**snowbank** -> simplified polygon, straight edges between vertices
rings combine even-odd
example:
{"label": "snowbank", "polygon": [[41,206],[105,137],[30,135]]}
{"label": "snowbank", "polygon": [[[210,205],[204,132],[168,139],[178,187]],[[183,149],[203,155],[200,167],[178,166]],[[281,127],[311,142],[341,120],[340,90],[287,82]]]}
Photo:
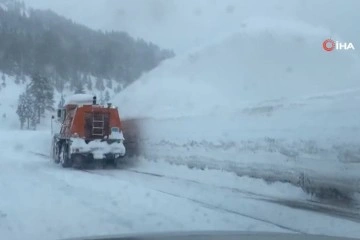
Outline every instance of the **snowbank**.
{"label": "snowbank", "polygon": [[[338,183],[359,190],[358,179],[360,156],[359,148],[360,140],[360,112],[357,108],[360,104],[359,61],[352,51],[325,52],[322,48],[322,42],[331,35],[326,29],[315,27],[299,22],[285,22],[266,19],[252,19],[239,24],[242,29],[237,33],[230,35],[191,54],[178,57],[163,64],[137,81],[116,97],[114,103],[118,105],[124,118],[142,119],[137,121],[138,132],[136,141],[140,141],[139,153],[150,159],[162,159],[178,164],[227,170],[239,174],[297,183],[306,174],[322,184],[327,182]],[[132,128],[124,130],[131,133],[124,138],[131,141]],[[334,39],[342,39],[331,34]]]}
{"label": "snowbank", "polygon": [[331,35],[326,29],[318,28],[299,22],[285,22],[266,19],[253,19],[239,24],[242,29],[238,32],[221,40],[217,39],[218,43],[213,43],[201,50],[174,59],[166,62],[150,73],[145,75],[138,81],[129,87],[115,99],[123,113],[125,117],[144,117],[159,118],[201,115],[227,110],[233,111],[261,101],[284,99],[296,99],[302,96],[315,95],[325,92],[359,87],[356,69],[358,62],[356,58],[350,51],[326,52],[322,49],[321,43]]}

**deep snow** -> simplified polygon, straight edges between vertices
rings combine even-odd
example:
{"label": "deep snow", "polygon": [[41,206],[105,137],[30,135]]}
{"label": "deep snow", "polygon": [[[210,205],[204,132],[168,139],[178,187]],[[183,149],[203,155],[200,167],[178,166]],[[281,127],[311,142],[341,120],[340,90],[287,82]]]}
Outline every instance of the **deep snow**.
{"label": "deep snow", "polygon": [[[16,113],[19,95],[24,91],[26,87],[25,84],[18,84],[20,85],[15,84],[15,79],[4,74],[5,78],[5,88],[2,84],[3,81],[1,79],[0,88],[0,120],[1,118],[0,130],[5,129],[16,129],[20,128],[20,122],[18,121],[18,117]],[[4,116],[5,113],[5,118]]]}
{"label": "deep snow", "polygon": [[325,214],[294,209],[271,202],[271,200],[281,199],[289,201],[305,201],[311,198],[299,189],[288,184],[277,183],[268,184],[263,181],[244,177],[240,178],[233,174],[214,170],[205,171],[191,170],[185,167],[172,166],[161,162],[151,162],[139,159],[139,163],[124,169],[82,171],[63,169],[58,165],[52,163],[48,156],[50,132],[44,131],[10,131],[2,130],[0,141],[0,150],[3,156],[0,161],[0,234],[5,239],[53,239],[99,235],[150,232],[205,230],[230,230],[292,232],[302,232],[340,236],[360,237],[359,223],[342,217]]}
{"label": "deep snow", "polygon": [[327,92],[359,88],[358,77],[360,72],[358,57],[351,51],[325,52],[322,48],[322,42],[329,37],[330,32],[320,27],[316,28],[301,22],[258,18],[254,18],[243,22],[241,31],[223,36],[212,41],[206,46],[189,54],[185,54],[165,62],[159,67],[145,75],[114,99],[123,112],[124,117],[136,117],[167,118],[203,115],[211,113],[222,114],[228,111],[234,112],[266,101],[268,105],[277,105],[287,100],[297,101],[302,97],[318,96]]}
{"label": "deep snow", "polygon": [[359,183],[360,157],[359,145],[360,141],[359,82],[359,60],[354,51],[345,51],[325,52],[322,48],[322,42],[329,37],[330,31],[324,28],[311,26],[299,21],[283,21],[271,19],[253,18],[243,22],[241,31],[213,41],[203,48],[164,62],[160,67],[145,75],[118,95],[113,102],[118,105],[124,119],[135,119],[139,129],[136,138],[140,147],[140,154],[147,158],[202,168],[220,169],[254,177],[265,178],[271,181],[284,181],[308,187],[317,187],[336,188],[347,193],[360,191]]}

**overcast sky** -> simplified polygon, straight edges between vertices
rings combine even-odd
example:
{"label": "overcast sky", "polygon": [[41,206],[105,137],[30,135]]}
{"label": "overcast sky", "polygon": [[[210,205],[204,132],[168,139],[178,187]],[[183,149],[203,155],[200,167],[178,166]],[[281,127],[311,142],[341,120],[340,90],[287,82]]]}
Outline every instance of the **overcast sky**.
{"label": "overcast sky", "polygon": [[340,34],[345,41],[354,43],[360,47],[360,28],[356,27],[360,19],[360,1],[355,0],[237,0],[24,0],[27,5],[34,8],[51,9],[58,13],[95,29],[127,31],[131,36],[140,37],[164,47],[173,49],[178,53],[190,50],[223,35],[238,31],[241,27],[241,22],[250,17],[267,17],[285,19],[298,19],[314,25],[319,25],[329,29],[334,33]]}

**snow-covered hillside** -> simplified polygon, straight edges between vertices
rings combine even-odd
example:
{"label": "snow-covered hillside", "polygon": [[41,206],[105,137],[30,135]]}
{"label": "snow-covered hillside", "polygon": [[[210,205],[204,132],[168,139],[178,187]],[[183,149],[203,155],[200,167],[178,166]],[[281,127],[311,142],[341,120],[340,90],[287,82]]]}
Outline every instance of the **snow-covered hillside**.
{"label": "snow-covered hillside", "polygon": [[359,81],[359,61],[353,51],[324,52],[321,44],[330,34],[327,29],[311,26],[301,22],[286,22],[267,19],[251,19],[240,24],[243,30],[212,42],[207,46],[194,52],[166,62],[123,91],[114,101],[119,106],[124,117],[144,120],[137,121],[142,142],[140,153],[151,159],[162,159],[180,164],[229,170],[241,175],[248,175],[270,179],[287,181],[297,184],[304,176],[320,184],[329,183],[334,187],[359,191],[358,178],[360,154],[358,147],[360,143]]}
{"label": "snow-covered hillside", "polygon": [[15,79],[7,75],[4,75],[5,81],[5,87],[3,84],[3,80],[0,80],[0,115],[2,124],[0,124],[0,129],[16,129],[20,128],[20,124],[18,120],[18,117],[16,113],[18,103],[19,95],[25,90],[26,86],[25,84],[15,84]]}
{"label": "snow-covered hillside", "polygon": [[157,118],[168,117],[176,117],[211,113],[226,110],[234,111],[262,101],[295,100],[301,97],[317,95],[331,91],[351,89],[358,87],[359,61],[351,51],[326,53],[321,46],[322,42],[329,36],[329,32],[325,29],[313,27],[300,22],[291,22],[275,21],[268,19],[253,19],[242,23],[243,30],[219,40],[202,49],[166,62],[161,66],[143,77],[124,92],[117,100],[125,114],[130,117],[137,116]]}
{"label": "snow-covered hillside", "polygon": [[198,0],[194,1],[188,0],[181,1],[177,0],[99,0],[95,1],[81,0],[74,1],[70,0],[55,1],[43,0],[23,0],[31,7],[45,9],[49,8],[80,23],[96,29],[127,31],[131,36],[140,37],[153,42],[165,48],[172,48],[179,54],[192,48],[203,45],[215,36],[223,35],[230,32],[238,31],[240,27],[240,22],[249,17],[258,16],[276,17],[286,19],[299,19],[308,23],[325,26],[333,32],[339,32],[346,40],[360,44],[358,37],[359,33],[353,24],[360,21],[360,17],[358,13],[359,1],[355,0],[339,1],[332,1],[330,5],[328,0],[291,0],[273,0],[269,1],[257,0],[244,0],[240,1],[230,0]]}

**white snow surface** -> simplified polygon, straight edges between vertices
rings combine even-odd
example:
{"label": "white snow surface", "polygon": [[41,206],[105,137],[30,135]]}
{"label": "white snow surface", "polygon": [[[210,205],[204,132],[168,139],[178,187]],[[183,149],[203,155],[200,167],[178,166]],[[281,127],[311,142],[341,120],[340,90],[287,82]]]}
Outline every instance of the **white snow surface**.
{"label": "white snow surface", "polygon": [[286,207],[262,200],[282,198],[291,201],[305,201],[310,198],[299,189],[289,184],[278,183],[268,184],[263,181],[244,177],[240,178],[233,174],[216,170],[201,171],[170,165],[164,162],[150,162],[145,159],[139,159],[139,165],[119,170],[98,170],[88,171],[66,170],[50,161],[48,156],[51,133],[43,131],[12,131],[2,130],[0,137],[0,151],[3,156],[0,160],[0,232],[3,239],[13,240],[28,239],[58,239],[99,235],[173,231],[226,230],[292,232],[302,232],[341,236],[359,237],[359,223],[331,216]]}
{"label": "white snow surface", "polygon": [[[26,86],[25,84],[18,84],[20,85],[15,84],[15,78],[4,74],[5,78],[6,87],[2,86],[2,80],[0,80],[0,118],[1,120],[0,129],[20,129],[20,124],[18,120],[18,117],[16,113],[19,95],[25,90]],[[6,116],[4,119],[4,113]]]}

